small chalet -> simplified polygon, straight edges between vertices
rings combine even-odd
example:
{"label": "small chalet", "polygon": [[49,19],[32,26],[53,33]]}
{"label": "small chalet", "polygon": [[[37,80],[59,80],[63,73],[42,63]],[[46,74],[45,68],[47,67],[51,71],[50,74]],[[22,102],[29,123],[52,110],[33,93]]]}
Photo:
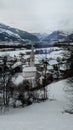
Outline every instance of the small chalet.
{"label": "small chalet", "polygon": [[70,64],[61,64],[59,70],[60,70],[60,74],[62,78],[65,77],[67,77],[69,75],[70,69]]}
{"label": "small chalet", "polygon": [[59,62],[58,61],[54,59],[55,60],[50,60],[49,63],[50,67],[51,65],[55,71],[58,71],[59,66]]}

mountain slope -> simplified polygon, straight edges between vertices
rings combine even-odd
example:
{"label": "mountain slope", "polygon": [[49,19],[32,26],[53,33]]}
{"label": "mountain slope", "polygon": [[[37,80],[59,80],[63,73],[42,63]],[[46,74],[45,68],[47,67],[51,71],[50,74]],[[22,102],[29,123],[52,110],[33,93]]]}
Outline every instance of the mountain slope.
{"label": "mountain slope", "polygon": [[2,24],[0,24],[0,41],[4,41],[11,42],[9,41],[15,42],[19,42],[19,43],[23,42],[27,40],[35,41],[39,41],[39,39],[34,35],[32,35],[32,34],[25,31],[23,31],[19,29],[13,28],[9,26]]}
{"label": "mountain slope", "polygon": [[44,39],[49,35],[46,33],[32,33],[36,36],[37,36],[40,41],[44,41],[42,40]]}
{"label": "mountain slope", "polygon": [[62,40],[68,39],[67,38],[67,34],[61,31],[55,31],[53,32],[44,39],[42,40],[47,41],[56,41],[61,39]]}
{"label": "mountain slope", "polygon": [[73,42],[73,33],[72,33],[68,35],[68,39],[72,40]]}

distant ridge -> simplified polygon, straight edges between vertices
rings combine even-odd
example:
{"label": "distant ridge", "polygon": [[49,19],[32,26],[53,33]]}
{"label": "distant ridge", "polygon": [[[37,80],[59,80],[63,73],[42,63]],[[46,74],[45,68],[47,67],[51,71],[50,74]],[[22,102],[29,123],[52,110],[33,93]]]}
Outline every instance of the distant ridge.
{"label": "distant ridge", "polygon": [[73,40],[73,33],[69,33],[61,31],[55,31],[53,32],[47,36],[47,37],[42,40],[45,41],[49,41],[47,42],[54,41],[61,41],[61,42],[69,40]]}
{"label": "distant ridge", "polygon": [[34,35],[25,31],[23,31],[19,29],[13,28],[4,24],[0,24],[0,42],[12,42],[25,43],[25,41],[30,41],[28,40],[33,41],[39,41],[39,39]]}

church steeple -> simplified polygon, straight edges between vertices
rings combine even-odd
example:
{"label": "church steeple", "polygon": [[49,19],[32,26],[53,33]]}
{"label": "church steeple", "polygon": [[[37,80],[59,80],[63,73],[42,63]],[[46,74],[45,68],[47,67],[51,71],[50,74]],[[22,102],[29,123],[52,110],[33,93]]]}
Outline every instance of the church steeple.
{"label": "church steeple", "polygon": [[34,50],[33,43],[31,43],[31,48],[30,61],[30,66],[34,66]]}

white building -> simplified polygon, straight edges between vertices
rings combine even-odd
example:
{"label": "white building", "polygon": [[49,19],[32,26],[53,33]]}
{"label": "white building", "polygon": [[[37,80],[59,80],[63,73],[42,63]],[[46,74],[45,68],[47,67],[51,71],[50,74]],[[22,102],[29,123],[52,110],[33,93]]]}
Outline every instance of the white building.
{"label": "white building", "polygon": [[29,78],[34,77],[35,79],[36,75],[36,67],[24,67],[23,69],[23,73],[22,73],[24,77],[25,78]]}
{"label": "white building", "polygon": [[22,74],[25,79],[30,81],[32,85],[33,88],[36,84],[36,67],[24,67],[23,70]]}

